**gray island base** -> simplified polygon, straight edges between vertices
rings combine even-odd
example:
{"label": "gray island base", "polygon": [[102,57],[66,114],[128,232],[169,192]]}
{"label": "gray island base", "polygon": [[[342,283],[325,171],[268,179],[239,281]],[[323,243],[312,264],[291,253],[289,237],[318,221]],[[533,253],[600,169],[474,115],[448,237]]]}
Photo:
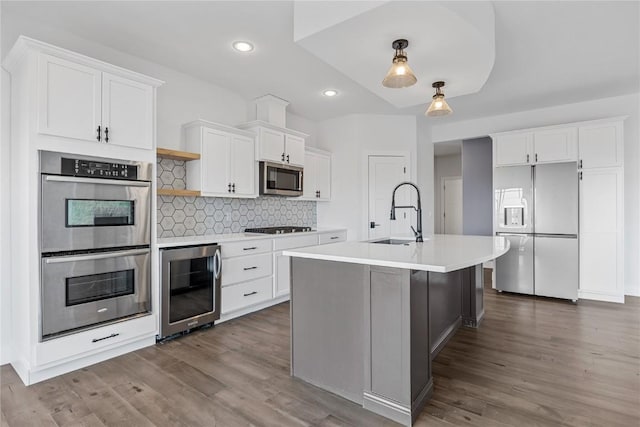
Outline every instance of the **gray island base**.
{"label": "gray island base", "polygon": [[297,257],[291,253],[292,288],[291,293],[291,375],[362,405],[366,409],[405,425],[411,425],[431,396],[433,389],[431,362],[460,326],[478,327],[483,315],[483,272],[481,263],[444,273],[428,271]]}

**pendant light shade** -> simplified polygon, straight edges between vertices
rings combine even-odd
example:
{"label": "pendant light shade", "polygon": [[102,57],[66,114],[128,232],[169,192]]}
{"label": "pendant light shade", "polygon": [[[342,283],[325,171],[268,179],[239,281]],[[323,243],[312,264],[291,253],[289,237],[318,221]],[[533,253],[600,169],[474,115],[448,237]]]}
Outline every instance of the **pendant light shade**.
{"label": "pendant light shade", "polygon": [[392,62],[392,66],[382,82],[383,86],[390,88],[402,88],[410,86],[416,83],[417,79],[407,62],[407,57],[404,50],[408,45],[408,40],[403,39],[393,41],[392,46],[396,51]]}
{"label": "pendant light shade", "polygon": [[434,117],[447,115],[452,113],[452,110],[449,106],[445,99],[445,96],[441,89],[445,84],[443,81],[433,82],[432,87],[436,89],[433,99],[430,105],[425,113],[426,116]]}

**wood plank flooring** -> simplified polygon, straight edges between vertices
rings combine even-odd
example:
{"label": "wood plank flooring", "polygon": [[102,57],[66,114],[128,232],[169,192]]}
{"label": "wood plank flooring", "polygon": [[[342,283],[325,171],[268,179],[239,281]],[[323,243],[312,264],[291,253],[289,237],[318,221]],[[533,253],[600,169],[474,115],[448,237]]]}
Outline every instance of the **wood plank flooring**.
{"label": "wood plank flooring", "polygon": [[[366,411],[358,405],[289,377],[289,306],[285,303],[169,342],[132,353],[28,387],[24,386],[10,366],[1,367],[0,426],[391,426],[396,424]],[[500,294],[487,287],[485,295],[486,314],[480,329],[461,329],[438,356],[433,365],[435,387],[434,396],[416,422],[416,426],[640,426],[640,298],[627,298],[626,305],[581,301],[577,305],[557,300]]]}

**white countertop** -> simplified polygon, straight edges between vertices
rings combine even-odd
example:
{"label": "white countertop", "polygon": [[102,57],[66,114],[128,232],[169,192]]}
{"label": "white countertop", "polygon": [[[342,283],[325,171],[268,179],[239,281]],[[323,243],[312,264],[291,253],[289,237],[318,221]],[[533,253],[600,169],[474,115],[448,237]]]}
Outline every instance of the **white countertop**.
{"label": "white countertop", "polygon": [[167,238],[158,238],[156,246],[160,248],[208,244],[217,244],[249,240],[265,239],[282,238],[296,236],[319,234],[343,231],[347,229],[331,228],[327,229],[319,229],[308,232],[302,232],[278,234],[248,233],[211,234],[210,235],[194,236],[171,237]]}
{"label": "white countertop", "polygon": [[397,245],[379,244],[367,242],[344,242],[298,249],[284,250],[283,255],[294,257],[371,265],[446,273],[479,264],[496,258],[507,252],[509,248],[509,241],[502,237],[447,235],[430,235],[424,237],[424,243],[411,242],[406,245]]}

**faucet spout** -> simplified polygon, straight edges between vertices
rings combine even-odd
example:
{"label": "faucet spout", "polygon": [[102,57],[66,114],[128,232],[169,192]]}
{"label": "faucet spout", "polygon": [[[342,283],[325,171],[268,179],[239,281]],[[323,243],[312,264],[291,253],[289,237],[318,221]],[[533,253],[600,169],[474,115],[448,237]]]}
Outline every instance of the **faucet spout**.
{"label": "faucet spout", "polygon": [[[407,182],[402,182],[395,187],[392,194],[392,199],[390,219],[392,220],[396,220],[395,210],[402,208],[410,208],[416,210],[417,214],[417,221],[416,228],[411,227],[412,231],[413,231],[416,238],[416,242],[423,242],[422,223],[422,216],[421,201],[420,192],[418,188],[415,184],[405,181]],[[397,189],[404,185],[408,185],[412,187],[416,190],[417,196],[417,207],[411,205],[409,206],[396,206],[395,201],[395,196]]]}

